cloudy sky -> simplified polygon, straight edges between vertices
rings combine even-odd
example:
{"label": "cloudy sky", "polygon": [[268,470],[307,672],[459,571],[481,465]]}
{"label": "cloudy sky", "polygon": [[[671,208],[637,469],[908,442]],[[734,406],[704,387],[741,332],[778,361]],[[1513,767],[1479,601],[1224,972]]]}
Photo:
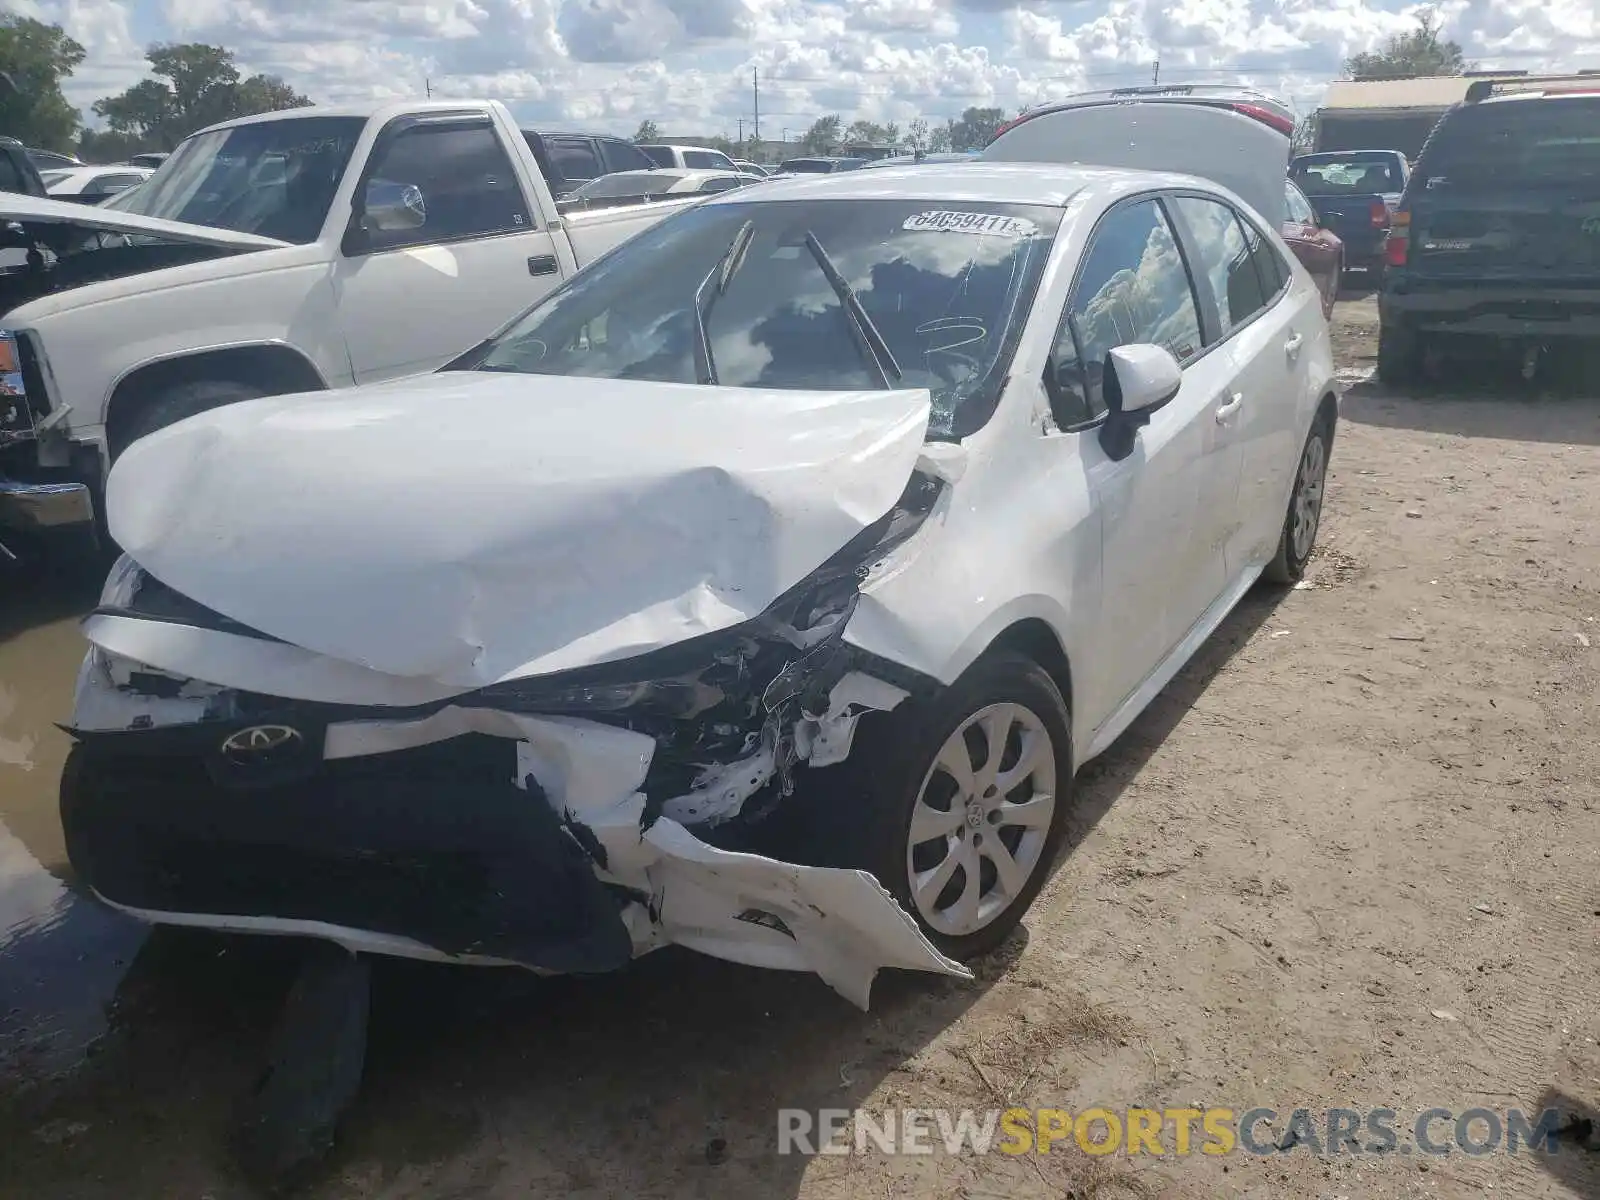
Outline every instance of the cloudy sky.
{"label": "cloudy sky", "polygon": [[[969,105],[1019,106],[1077,90],[1147,83],[1158,58],[1162,82],[1253,82],[1309,111],[1345,57],[1409,28],[1416,5],[1400,0],[5,0],[6,8],[61,22],[89,51],[67,91],[80,107],[141,77],[143,48],[153,41],[205,41],[234,49],[243,69],[278,74],[318,102],[421,95],[430,78],[435,95],[502,98],[528,123],[629,134],[648,117],[666,134],[735,134],[752,120],[752,70],[760,70],[763,136],[795,135],[818,116],[834,112],[882,121],[955,115]],[[1480,65],[1548,69],[1600,66],[1600,5],[1594,0],[1443,0],[1437,7],[1447,30]]]}

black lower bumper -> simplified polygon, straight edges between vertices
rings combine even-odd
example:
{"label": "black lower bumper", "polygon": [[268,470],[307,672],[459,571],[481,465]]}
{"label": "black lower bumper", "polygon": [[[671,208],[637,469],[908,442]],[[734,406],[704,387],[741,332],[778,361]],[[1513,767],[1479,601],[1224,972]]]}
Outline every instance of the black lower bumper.
{"label": "black lower bumper", "polygon": [[471,736],[397,753],[319,763],[306,775],[270,784],[229,785],[197,757],[126,754],[85,741],[74,747],[61,780],[61,813],[71,865],[87,884],[112,903],[160,914],[307,921],[408,938],[446,954],[489,956],[559,973],[614,970],[630,961],[633,946],[620,914],[626,900],[597,879],[590,859],[536,787],[515,786],[515,745],[500,739]]}
{"label": "black lower bumper", "polygon": [[1431,281],[1424,287],[1387,289],[1380,298],[1380,318],[1385,325],[1401,327],[1414,332],[1525,339],[1540,341],[1600,338],[1600,290],[1514,289],[1465,283],[1458,287]]}

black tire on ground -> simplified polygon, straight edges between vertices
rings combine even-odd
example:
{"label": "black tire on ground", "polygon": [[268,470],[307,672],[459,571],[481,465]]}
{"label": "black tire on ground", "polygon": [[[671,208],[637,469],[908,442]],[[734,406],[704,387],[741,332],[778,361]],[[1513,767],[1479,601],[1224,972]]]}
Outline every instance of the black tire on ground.
{"label": "black tire on ground", "polygon": [[[1327,465],[1331,452],[1333,426],[1331,418],[1325,412],[1317,417],[1295,466],[1295,480],[1275,556],[1263,571],[1261,579],[1271,584],[1291,585],[1301,580],[1315,547],[1315,538],[1320,526]],[[1297,548],[1294,533],[1298,508],[1308,483],[1314,483],[1318,490],[1314,523],[1309,538]],[[1309,480],[1306,470],[1313,457],[1312,448],[1314,443],[1320,443],[1321,453],[1315,457],[1320,463],[1316,480]]]}
{"label": "black tire on ground", "polygon": [[[1068,825],[1073,796],[1070,724],[1067,705],[1052,678],[1034,661],[1017,653],[1003,652],[982,656],[956,683],[928,700],[909,699],[887,714],[870,714],[862,720],[849,758],[840,766],[811,772],[805,794],[793,797],[790,813],[800,813],[790,832],[799,837],[813,863],[868,871],[885,886],[941,952],[958,961],[979,956],[999,946],[1019,923],[1052,870]],[[1024,707],[1037,717],[1050,738],[1055,768],[1055,808],[1041,851],[1027,881],[1009,905],[980,930],[961,936],[943,934],[929,927],[912,899],[908,860],[911,815],[925,779],[945,742],[972,715],[991,705],[1004,703]]]}
{"label": "black tire on ground", "polygon": [[261,387],[235,380],[207,379],[179,384],[137,401],[138,407],[131,417],[121,426],[110,448],[113,462],[128,446],[141,437],[191,416],[225,405],[268,395]]}
{"label": "black tire on ground", "polygon": [[1397,324],[1380,323],[1376,375],[1384,383],[1394,385],[1407,385],[1415,383],[1421,376],[1423,363],[1424,345],[1420,335]]}
{"label": "black tire on ground", "polygon": [[314,1165],[331,1148],[339,1122],[357,1095],[364,1067],[370,999],[370,964],[330,943],[308,942],[301,968],[289,992],[270,1042],[263,1071],[236,1114],[235,1154],[246,1175],[259,1184],[283,1184]]}

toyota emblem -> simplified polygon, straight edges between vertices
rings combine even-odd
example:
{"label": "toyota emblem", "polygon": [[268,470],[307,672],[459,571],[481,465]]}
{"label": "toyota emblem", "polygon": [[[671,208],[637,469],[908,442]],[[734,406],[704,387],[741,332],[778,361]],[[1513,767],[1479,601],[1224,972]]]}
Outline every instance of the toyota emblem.
{"label": "toyota emblem", "polygon": [[220,749],[224,755],[237,762],[254,761],[281,750],[299,745],[303,739],[298,730],[282,725],[261,725],[237,731],[223,741]]}

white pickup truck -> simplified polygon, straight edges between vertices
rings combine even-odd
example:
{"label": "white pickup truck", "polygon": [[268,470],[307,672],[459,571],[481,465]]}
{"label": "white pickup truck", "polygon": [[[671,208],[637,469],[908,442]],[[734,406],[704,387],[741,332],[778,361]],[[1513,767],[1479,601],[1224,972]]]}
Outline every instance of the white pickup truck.
{"label": "white pickup truck", "polygon": [[148,182],[103,206],[89,207],[20,195],[0,195],[0,257],[16,266],[0,270],[0,547],[10,531],[92,530],[103,478],[112,461],[137,437],[194,413],[250,397],[363,384],[433,370],[482,341],[575,271],[693,199],[564,216],[558,210],[526,139],[505,107],[495,102],[432,101],[291,110],[215,125],[186,139]]}

